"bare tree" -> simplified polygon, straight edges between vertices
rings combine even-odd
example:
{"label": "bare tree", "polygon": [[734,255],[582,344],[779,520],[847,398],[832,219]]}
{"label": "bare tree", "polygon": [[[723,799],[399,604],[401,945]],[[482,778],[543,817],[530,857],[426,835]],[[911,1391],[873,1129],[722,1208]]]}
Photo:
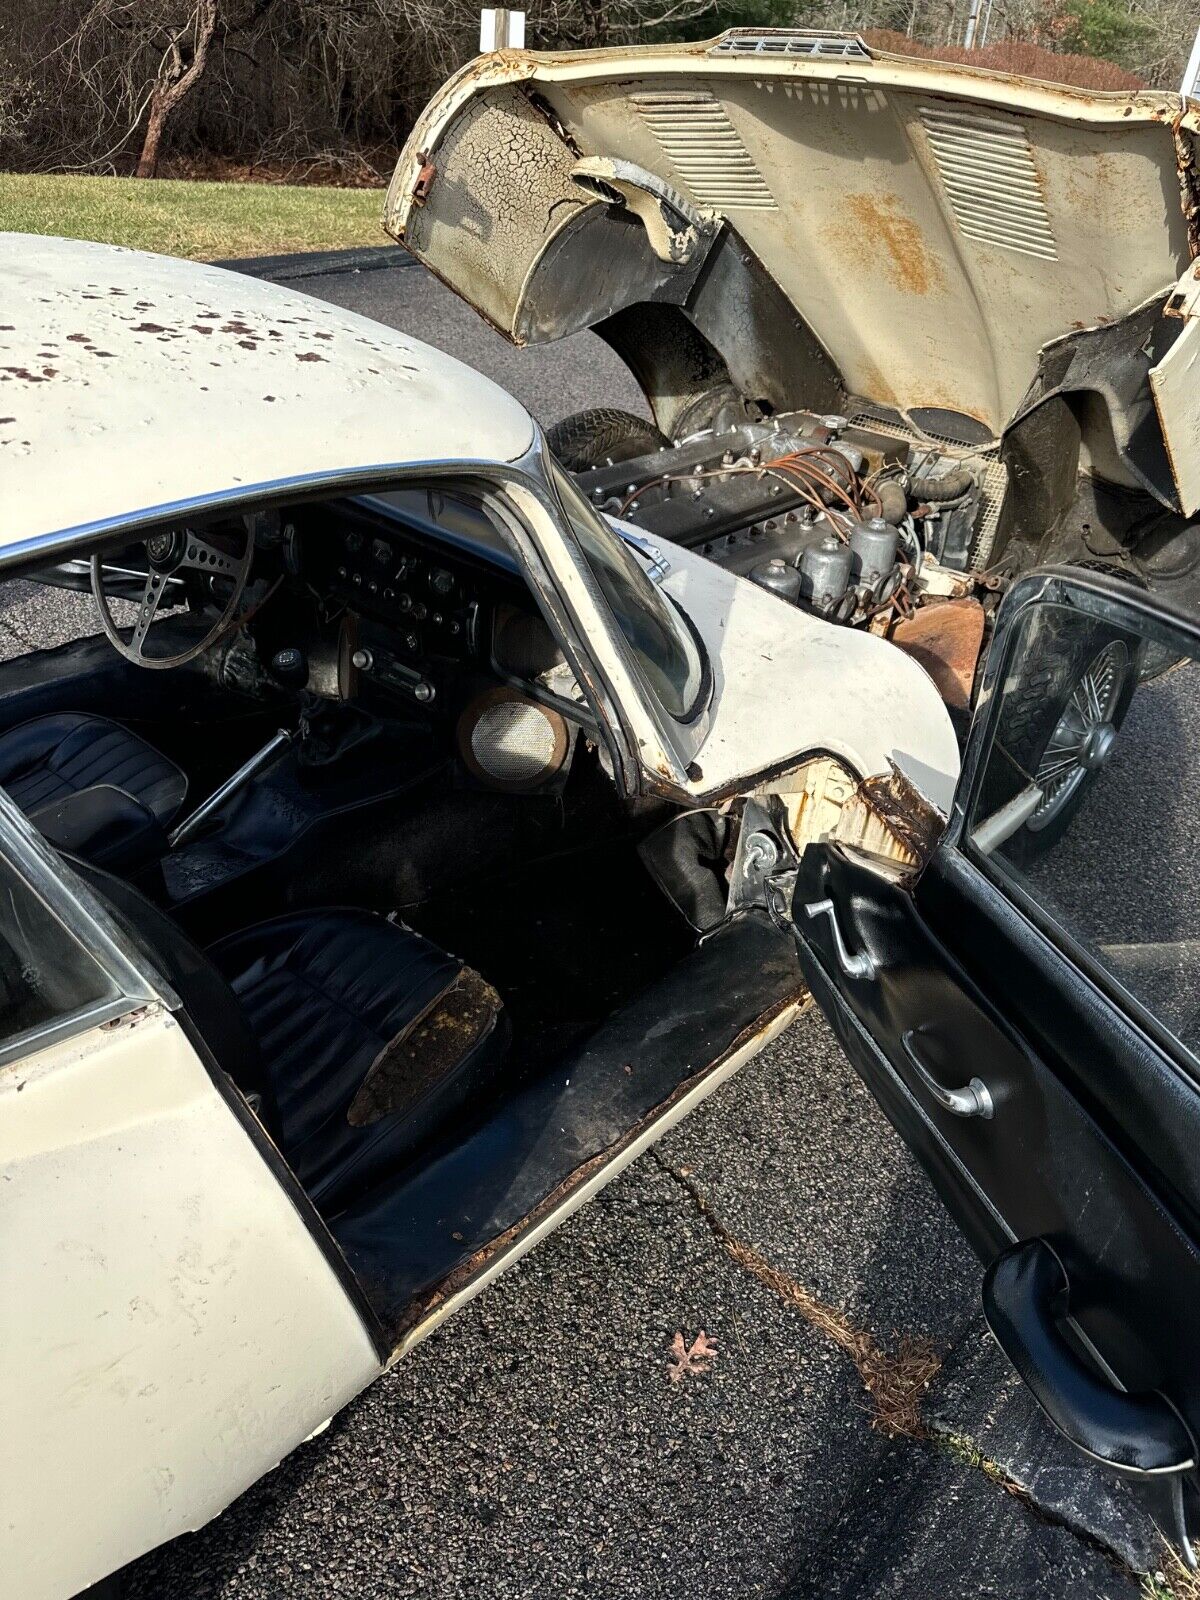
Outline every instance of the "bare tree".
{"label": "bare tree", "polygon": [[138,178],[152,178],[156,172],[163,133],[170,115],[195,87],[204,73],[218,18],[218,0],[198,0],[194,11],[183,28],[173,32],[161,57],[156,82],[150,94],[148,120],[136,171]]}

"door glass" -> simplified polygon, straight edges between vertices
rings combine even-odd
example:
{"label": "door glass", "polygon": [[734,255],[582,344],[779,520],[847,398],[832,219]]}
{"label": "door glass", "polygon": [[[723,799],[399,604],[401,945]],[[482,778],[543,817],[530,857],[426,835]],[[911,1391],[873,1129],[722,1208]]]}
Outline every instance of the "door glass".
{"label": "door glass", "polygon": [[1189,638],[1168,626],[1111,608],[1103,615],[1048,602],[1032,607],[1019,629],[997,692],[1001,697],[968,828],[968,846],[1021,886],[1041,916],[1063,928],[1182,1043],[1200,1055],[1200,850],[1197,845],[1200,789],[1200,666]]}
{"label": "door glass", "polygon": [[0,1046],[49,1022],[115,996],[116,989],[110,977],[6,859],[0,855]]}

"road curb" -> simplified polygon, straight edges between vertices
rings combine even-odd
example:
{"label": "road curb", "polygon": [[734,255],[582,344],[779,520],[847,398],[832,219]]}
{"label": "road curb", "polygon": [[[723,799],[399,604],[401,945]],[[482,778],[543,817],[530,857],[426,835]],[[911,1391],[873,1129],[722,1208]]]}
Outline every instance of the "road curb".
{"label": "road curb", "polygon": [[366,247],[357,249],[298,253],[281,255],[219,260],[212,264],[257,278],[267,279],[277,283],[337,275],[390,269],[417,265],[414,257],[401,247],[393,245],[385,247]]}

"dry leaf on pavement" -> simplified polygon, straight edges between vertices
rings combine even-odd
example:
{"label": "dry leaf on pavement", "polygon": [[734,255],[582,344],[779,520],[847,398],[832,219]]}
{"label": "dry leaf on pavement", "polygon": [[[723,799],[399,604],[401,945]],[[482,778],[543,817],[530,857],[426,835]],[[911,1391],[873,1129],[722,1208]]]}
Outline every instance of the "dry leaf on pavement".
{"label": "dry leaf on pavement", "polygon": [[702,1329],[689,1348],[686,1344],[682,1331],[677,1331],[673,1338],[667,1372],[670,1382],[677,1385],[686,1375],[707,1373],[717,1357],[716,1340],[710,1339]]}

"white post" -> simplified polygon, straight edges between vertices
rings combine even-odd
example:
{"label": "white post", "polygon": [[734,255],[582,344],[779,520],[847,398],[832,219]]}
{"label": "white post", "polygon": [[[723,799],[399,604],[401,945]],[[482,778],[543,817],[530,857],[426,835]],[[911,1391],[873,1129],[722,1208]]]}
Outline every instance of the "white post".
{"label": "white post", "polygon": [[981,0],[970,0],[970,4],[963,44],[966,49],[974,48],[976,33],[981,5]]}
{"label": "white post", "polygon": [[525,11],[505,8],[483,8],[480,14],[480,53],[488,53],[505,48],[524,49],[525,33]]}
{"label": "white post", "polygon": [[1200,28],[1196,36],[1185,72],[1181,88],[1181,92],[1185,97],[1190,95],[1200,97]]}

